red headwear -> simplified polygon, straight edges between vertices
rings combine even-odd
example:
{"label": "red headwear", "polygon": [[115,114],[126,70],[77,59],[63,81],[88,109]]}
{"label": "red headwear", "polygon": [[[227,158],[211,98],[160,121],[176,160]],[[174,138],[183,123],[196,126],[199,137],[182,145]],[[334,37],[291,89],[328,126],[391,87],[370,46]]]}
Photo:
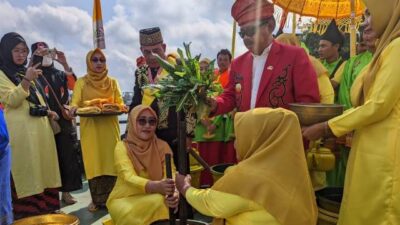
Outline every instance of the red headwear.
{"label": "red headwear", "polygon": [[232,17],[237,21],[239,26],[241,26],[247,23],[262,19],[268,18],[274,15],[274,5],[266,0],[236,0],[232,7],[231,12]]}

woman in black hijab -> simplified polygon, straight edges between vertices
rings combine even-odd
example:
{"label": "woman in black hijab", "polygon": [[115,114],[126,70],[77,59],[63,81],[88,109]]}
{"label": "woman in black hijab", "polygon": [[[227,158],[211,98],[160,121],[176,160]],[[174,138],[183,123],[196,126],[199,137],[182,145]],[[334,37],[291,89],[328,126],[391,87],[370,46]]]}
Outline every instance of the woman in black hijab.
{"label": "woman in black hijab", "polygon": [[22,36],[16,33],[7,33],[1,38],[0,45],[0,102],[3,104],[6,121],[8,125],[12,155],[12,167],[11,171],[12,179],[12,197],[14,216],[15,219],[54,212],[60,208],[58,189],[61,185],[56,148],[53,132],[48,119],[56,119],[57,115],[55,112],[48,110],[41,86],[36,80],[42,74],[42,70],[38,69],[39,64],[25,68],[29,51],[26,43]]}
{"label": "woman in black hijab", "polygon": [[[58,156],[61,176],[62,186],[60,190],[62,194],[61,198],[67,205],[76,203],[76,201],[69,192],[75,191],[82,188],[81,168],[78,159],[78,150],[79,146],[77,136],[76,129],[71,119],[62,117],[61,107],[65,105],[69,105],[69,94],[68,90],[73,90],[76,78],[68,64],[64,53],[60,51],[56,51],[53,56],[48,52],[43,57],[41,68],[43,73],[38,79],[45,92],[49,108],[60,116],[58,122],[61,128],[61,132],[55,135]],[[31,45],[31,50],[33,53],[39,50],[44,49],[46,52],[49,48],[45,42],[38,42]],[[54,66],[54,60],[61,64],[66,72],[59,70]]]}

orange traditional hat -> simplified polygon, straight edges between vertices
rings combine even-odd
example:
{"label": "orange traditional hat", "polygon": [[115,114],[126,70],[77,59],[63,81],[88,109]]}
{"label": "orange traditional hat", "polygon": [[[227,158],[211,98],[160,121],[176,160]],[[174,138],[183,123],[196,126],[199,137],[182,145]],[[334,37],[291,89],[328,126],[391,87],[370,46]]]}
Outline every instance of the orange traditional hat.
{"label": "orange traditional hat", "polygon": [[231,12],[232,17],[236,20],[239,26],[241,26],[247,23],[262,19],[268,18],[274,15],[274,5],[267,0],[236,0],[232,7]]}

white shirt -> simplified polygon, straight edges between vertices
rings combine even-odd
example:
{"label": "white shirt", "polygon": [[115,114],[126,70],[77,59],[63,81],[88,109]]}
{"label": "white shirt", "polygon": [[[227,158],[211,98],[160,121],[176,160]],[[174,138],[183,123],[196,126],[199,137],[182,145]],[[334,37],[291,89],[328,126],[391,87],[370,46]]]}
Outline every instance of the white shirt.
{"label": "white shirt", "polygon": [[252,85],[251,98],[250,109],[251,109],[255,108],[257,96],[263,72],[272,44],[272,43],[266,48],[265,48],[261,55],[255,55],[253,54],[252,77]]}

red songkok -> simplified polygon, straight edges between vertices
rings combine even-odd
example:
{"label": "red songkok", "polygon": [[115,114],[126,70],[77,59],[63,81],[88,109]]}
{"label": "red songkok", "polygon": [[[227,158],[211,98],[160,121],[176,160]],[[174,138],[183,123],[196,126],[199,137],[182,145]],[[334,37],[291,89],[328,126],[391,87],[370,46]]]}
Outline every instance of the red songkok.
{"label": "red songkok", "polygon": [[273,16],[274,12],[274,5],[268,1],[266,0],[236,0],[232,7],[231,12],[232,17],[236,20],[239,26],[241,26],[250,22],[252,22],[263,19]]}

